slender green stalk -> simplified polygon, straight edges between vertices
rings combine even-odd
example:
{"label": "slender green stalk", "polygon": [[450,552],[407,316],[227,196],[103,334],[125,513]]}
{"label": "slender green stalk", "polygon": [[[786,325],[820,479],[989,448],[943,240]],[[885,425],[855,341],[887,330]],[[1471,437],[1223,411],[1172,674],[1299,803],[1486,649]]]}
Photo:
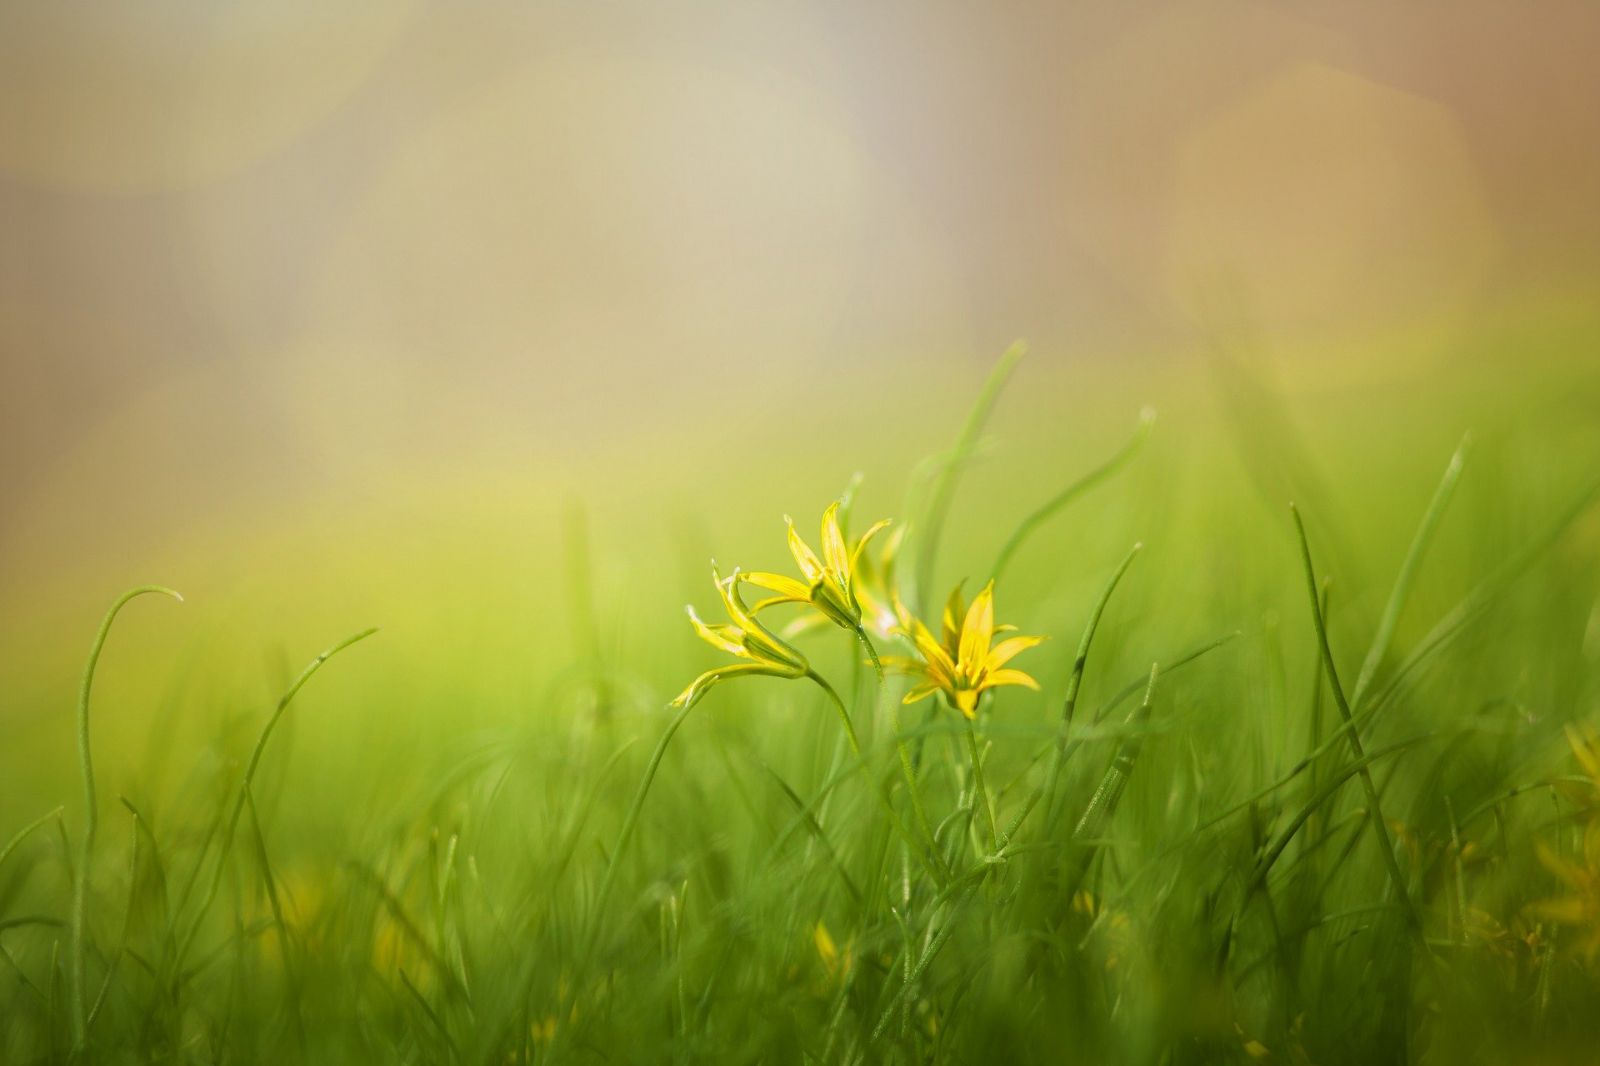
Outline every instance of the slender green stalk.
{"label": "slender green stalk", "polygon": [[593,949],[606,904],[613,887],[620,858],[634,831],[644,803],[669,743],[682,724],[697,701],[690,700],[680,707],[668,724],[651,755],[642,778],[624,818],[622,826],[608,858],[607,865],[598,889],[590,923],[590,930],[585,940],[585,949],[580,958],[588,958]]}
{"label": "slender green stalk", "polygon": [[206,894],[201,901],[191,925],[181,942],[176,956],[180,963],[189,949],[218,893],[236,831],[250,794],[252,784],[267,743],[281,717],[298,692],[323,665],[334,656],[378,632],[378,628],[369,628],[344,639],[322,652],[306,666],[280,698],[258,737],[252,750],[219,845],[213,876]]}
{"label": "slender green stalk", "polygon": [[[898,758],[919,830],[930,843],[933,839],[931,824],[923,803],[909,746],[901,732],[899,709],[897,705],[892,710],[890,726],[894,734]],[[881,660],[865,630],[858,627],[856,632],[876,671],[877,681],[876,699],[882,701],[884,696],[885,674]]]}
{"label": "slender green stalk", "polygon": [[1301,546],[1314,624],[1331,690],[1342,718],[1354,759],[1360,764],[1359,774],[1369,806],[1370,820],[1381,849],[1386,871],[1405,909],[1408,925],[1420,941],[1422,935],[1422,924],[1408,891],[1394,851],[1387,824],[1383,816],[1377,789],[1366,761],[1366,754],[1351,708],[1339,679],[1321,610],[1317,579],[1308,540],[1299,510],[1292,503],[1290,507]]}
{"label": "slender green stalk", "polygon": [[1350,695],[1352,707],[1360,707],[1388,649],[1422,559],[1453,493],[1463,466],[1468,440],[1464,438],[1452,456],[1411,543],[1385,606],[1368,652]]}
{"label": "slender green stalk", "polygon": [[931,852],[909,832],[882,783],[873,773],[867,763],[848,710],[836,691],[822,676],[814,671],[808,671],[806,676],[819,686],[829,697],[839,714],[851,751],[873,782],[874,788],[881,805],[896,831],[917,853],[925,868],[937,878],[942,879],[942,874]]}
{"label": "slender green stalk", "polygon": [[1015,342],[1001,355],[969,413],[954,447],[947,457],[934,488],[921,530],[922,541],[916,560],[914,596],[929,585],[941,537],[960,472],[970,457],[985,424],[1001,391],[1015,368],[1027,351],[1027,346],[1019,340]]}
{"label": "slender green stalk", "polygon": [[1046,811],[1050,821],[1055,819],[1059,779],[1068,751],[1068,730],[1073,719],[1090,648],[1104,612],[1114,591],[1135,558],[1143,548],[1142,543],[1135,543],[1108,581],[1092,610],[1078,645],[1063,702],[1061,725],[1048,778]]}
{"label": "slender green stalk", "polygon": [[[881,1037],[894,1015],[895,1011],[954,932],[957,924],[954,918],[978,890],[994,864],[1006,854],[1012,839],[1039,798],[1036,792],[1000,837],[997,855],[986,857],[954,878],[941,889],[929,908],[931,917],[921,956],[912,964],[908,947],[903,961],[906,965],[904,977],[884,1007],[871,1036],[874,1041]],[[956,901],[950,911],[950,918],[934,932],[934,925],[944,905],[955,897]]]}
{"label": "slender green stalk", "polygon": [[931,842],[936,838],[922,800],[911,750],[900,728],[900,706],[896,705],[893,710],[891,726],[894,732],[898,759],[919,829],[927,840]]}
{"label": "slender green stalk", "polygon": [[1404,752],[1423,742],[1433,739],[1433,734],[1429,733],[1391,744],[1366,753],[1356,761],[1342,768],[1325,782],[1314,796],[1300,808],[1274,840],[1264,850],[1251,882],[1251,889],[1264,880],[1294,837],[1321,806],[1329,800],[1350,777],[1367,773],[1371,765],[1392,755]]}
{"label": "slender green stalk", "polygon": [[1159,664],[1152,664],[1149,674],[1144,697],[1139,707],[1129,716],[1128,723],[1134,730],[1133,734],[1120,743],[1089,803],[1075,825],[1072,836],[1076,842],[1097,839],[1119,803],[1143,744],[1143,735],[1140,731],[1149,718],[1153,704],[1153,696],[1159,675]]}
{"label": "slender green stalk", "polygon": [[875,647],[868,636],[864,628],[858,625],[854,631],[855,635],[864,648],[876,674],[877,681],[880,686],[885,682],[885,674],[883,665]]}
{"label": "slender green stalk", "polygon": [[1358,721],[1367,722],[1399,692],[1405,680],[1431,658],[1466,632],[1469,624],[1492,604],[1494,599],[1556,543],[1566,531],[1600,499],[1600,480],[1596,480],[1570,502],[1567,508],[1536,537],[1525,545],[1480,582],[1425,635],[1362,708],[1358,708]]}
{"label": "slender green stalk", "polygon": [[814,670],[808,670],[805,676],[819,686],[827,695],[838,712],[851,750],[858,760],[863,760],[863,752],[850,714],[842,699],[829,682]]}
{"label": "slender green stalk", "polygon": [[88,1019],[85,984],[87,899],[94,842],[98,824],[97,798],[90,745],[89,718],[90,695],[96,666],[114,620],[124,606],[141,595],[157,593],[171,597],[181,603],[183,597],[174,590],[161,586],[149,585],[134,588],[122,594],[112,605],[104,617],[91,648],[81,683],[77,712],[77,739],[84,790],[85,823],[74,887],[71,923],[70,952],[70,1005],[74,1054],[81,1052],[87,1040]]}
{"label": "slender green stalk", "polygon": [[1132,458],[1148,438],[1155,419],[1155,411],[1148,407],[1142,410],[1133,435],[1119,450],[1097,467],[1080,477],[1023,519],[1002,547],[990,572],[996,583],[1002,577],[1012,558],[1022,545],[1038,528],[1075,499],[1111,476]]}
{"label": "slender green stalk", "polygon": [[53,819],[58,817],[64,812],[64,807],[59,806],[34,820],[18,831],[4,847],[0,849],[0,867],[3,867],[8,857],[33,833]]}
{"label": "slender green stalk", "polygon": [[[1320,667],[1313,671],[1310,705],[1310,742],[1313,749],[1321,747],[1324,731],[1325,699]],[[1316,796],[1319,789],[1320,759],[1312,758],[1307,761],[1308,776],[1307,789],[1308,796]],[[1321,594],[1319,609],[1324,618],[1328,617],[1331,586],[1331,579],[1324,578],[1321,584]],[[1313,839],[1313,848],[1320,840],[1324,826],[1319,815],[1314,813],[1309,834]],[[1320,663],[1320,648],[1313,650],[1314,661]]]}
{"label": "slender green stalk", "polygon": [[127,805],[133,819],[133,830],[129,864],[127,899],[119,942],[116,950],[111,956],[98,991],[86,1019],[86,1028],[92,1028],[94,1021],[105,1001],[120,962],[127,951],[137,890],[139,884],[140,832],[138,811]]}
{"label": "slender green stalk", "polygon": [[981,808],[989,833],[990,840],[996,852],[1000,846],[999,834],[996,823],[995,814],[984,779],[982,765],[982,756],[973,720],[966,719],[965,735],[973,773],[974,797],[973,803]]}

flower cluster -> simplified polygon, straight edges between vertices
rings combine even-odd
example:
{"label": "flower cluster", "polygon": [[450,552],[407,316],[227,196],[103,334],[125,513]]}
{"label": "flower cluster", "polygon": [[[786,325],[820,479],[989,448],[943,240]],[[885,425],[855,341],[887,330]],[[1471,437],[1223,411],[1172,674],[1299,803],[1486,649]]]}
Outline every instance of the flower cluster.
{"label": "flower cluster", "polygon": [[[696,633],[707,643],[745,661],[714,668],[698,676],[673,702],[676,707],[690,706],[720,681],[741,676],[809,677],[820,682],[803,653],[760,619],[767,610],[785,604],[804,605],[811,612],[784,631],[789,636],[808,626],[833,624],[859,640],[875,664],[878,660],[872,638],[899,640],[909,653],[886,660],[893,669],[919,679],[904,699],[909,704],[941,692],[949,707],[973,719],[984,691],[1010,685],[1039,688],[1032,676],[1006,665],[1017,655],[1041,643],[1043,636],[1008,636],[1016,627],[995,624],[994,583],[990,581],[968,606],[959,584],[946,602],[939,640],[905,606],[895,582],[895,563],[905,538],[903,526],[889,535],[876,559],[867,554],[868,543],[891,523],[878,520],[853,542],[847,537],[838,500],[827,508],[821,521],[821,555],[813,550],[786,516],[788,546],[801,577],[765,571],[734,571],[725,577],[713,564],[713,580],[730,621],[708,625],[690,606],[687,611]],[[740,591],[748,583],[770,594],[748,606]]]}

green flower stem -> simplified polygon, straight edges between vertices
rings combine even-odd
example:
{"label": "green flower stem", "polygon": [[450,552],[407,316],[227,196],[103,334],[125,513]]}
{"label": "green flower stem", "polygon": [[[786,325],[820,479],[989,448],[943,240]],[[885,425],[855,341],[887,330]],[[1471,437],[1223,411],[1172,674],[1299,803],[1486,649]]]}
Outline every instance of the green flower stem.
{"label": "green flower stem", "polygon": [[974,803],[982,808],[990,838],[996,851],[1000,850],[1000,841],[994,811],[985,782],[982,769],[982,760],[974,720],[965,718],[966,726],[965,734],[973,771],[974,785]]}
{"label": "green flower stem", "polygon": [[[897,707],[892,711],[891,728],[894,733],[897,752],[918,828],[931,848],[934,838],[933,830],[922,801],[910,750],[900,731],[899,711]],[[882,699],[886,679],[881,660],[864,628],[857,628],[856,633],[877,673],[878,681],[878,697]]]}
{"label": "green flower stem", "polygon": [[864,648],[875,670],[880,688],[885,680],[885,672],[880,658],[868,636],[864,628],[858,625],[854,631],[856,636]]}
{"label": "green flower stem", "polygon": [[596,898],[590,932],[586,949],[580,957],[587,958],[590,954],[605,906],[612,889],[621,855],[632,835],[648,793],[668,745],[697,701],[691,700],[685,702],[670,721],[654,749],[611,852]]}
{"label": "green flower stem", "polygon": [[867,764],[852,721],[847,709],[838,694],[826,680],[813,669],[805,675],[817,684],[829,697],[839,714],[852,752],[873,780],[877,797],[896,831],[916,853],[922,863],[935,878],[942,883],[944,879],[943,873],[924,843],[918,842],[905,825],[882,782],[875,777]]}

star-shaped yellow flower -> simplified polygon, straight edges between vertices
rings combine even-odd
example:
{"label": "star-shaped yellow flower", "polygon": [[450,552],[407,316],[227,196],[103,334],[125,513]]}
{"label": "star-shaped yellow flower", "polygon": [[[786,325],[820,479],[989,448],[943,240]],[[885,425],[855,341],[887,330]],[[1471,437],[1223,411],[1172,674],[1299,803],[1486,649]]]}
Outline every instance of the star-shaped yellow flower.
{"label": "star-shaped yellow flower", "polygon": [[1029,674],[1005,666],[1016,655],[1043,642],[1044,636],[1010,636],[994,645],[995,635],[1013,631],[1015,627],[995,625],[993,585],[990,581],[968,607],[963,602],[959,584],[947,602],[942,623],[942,640],[937,640],[919,620],[911,618],[908,633],[919,656],[893,659],[893,666],[923,679],[903,699],[908,705],[941,691],[949,705],[970,719],[975,717],[981,693],[993,688],[1017,685],[1037,690],[1039,686]]}
{"label": "star-shaped yellow flower", "polygon": [[887,520],[877,522],[851,545],[847,541],[838,517],[840,503],[836,500],[824,513],[821,528],[822,554],[820,558],[797,532],[792,519],[786,517],[789,547],[805,581],[781,574],[757,571],[739,574],[738,578],[776,594],[756,603],[752,610],[756,613],[781,603],[808,603],[836,625],[852,632],[861,631],[861,607],[855,593],[855,580],[862,550],[873,536],[889,524]]}
{"label": "star-shaped yellow flower", "polygon": [[740,575],[737,570],[725,580],[713,565],[713,578],[731,622],[707,625],[690,606],[686,609],[696,634],[711,645],[748,661],[714,668],[700,675],[673,701],[673,706],[682,707],[692,704],[714,685],[732,677],[754,675],[800,678],[810,675],[810,664],[799,651],[763,626],[743,601],[738,589]]}

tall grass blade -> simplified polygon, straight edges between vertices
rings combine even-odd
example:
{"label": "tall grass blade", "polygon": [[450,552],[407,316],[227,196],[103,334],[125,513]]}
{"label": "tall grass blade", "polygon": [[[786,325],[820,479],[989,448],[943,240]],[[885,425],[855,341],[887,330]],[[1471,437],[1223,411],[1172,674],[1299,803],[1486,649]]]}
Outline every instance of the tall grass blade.
{"label": "tall grass blade", "polygon": [[990,571],[990,575],[998,584],[1018,549],[1047,521],[1073,501],[1117,472],[1137,453],[1148,438],[1155,421],[1155,411],[1146,407],[1141,413],[1133,434],[1123,447],[1102,463],[1073,482],[1022,520],[1002,547]]}
{"label": "tall grass blade", "polygon": [[1380,846],[1385,869],[1398,896],[1405,908],[1408,924],[1414,935],[1421,940],[1422,925],[1399,867],[1376,787],[1366,760],[1366,754],[1351,708],[1339,679],[1320,606],[1321,601],[1315,569],[1303,521],[1298,508],[1291,504],[1290,508],[1300,542],[1314,624],[1326,674],[1344,725],[1344,729],[1355,760],[1359,765],[1359,774],[1367,799],[1373,832]]}
{"label": "tall grass blade", "polygon": [[96,667],[114,620],[125,605],[137,597],[148,594],[162,594],[182,603],[182,595],[164,586],[147,585],[130,589],[115,601],[105,615],[93,642],[82,678],[77,710],[77,738],[84,793],[85,823],[74,887],[71,924],[69,994],[71,998],[72,1042],[74,1053],[82,1052],[87,1038],[88,1006],[86,1000],[86,943],[87,899],[95,837],[98,825],[97,797],[90,743],[89,718],[90,695]]}

